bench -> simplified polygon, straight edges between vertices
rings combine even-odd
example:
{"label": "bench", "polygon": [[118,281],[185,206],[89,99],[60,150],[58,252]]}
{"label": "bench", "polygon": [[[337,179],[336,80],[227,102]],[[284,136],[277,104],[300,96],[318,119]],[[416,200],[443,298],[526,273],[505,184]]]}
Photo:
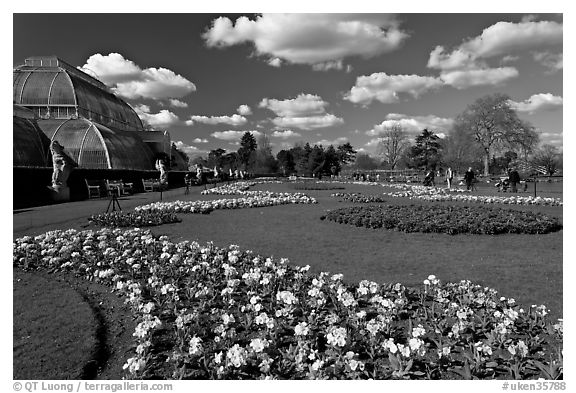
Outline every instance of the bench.
{"label": "bench", "polygon": [[85,181],[88,191],[88,195],[89,199],[94,198],[99,198],[101,197],[100,188],[102,184],[102,180],[93,180],[85,179]]}

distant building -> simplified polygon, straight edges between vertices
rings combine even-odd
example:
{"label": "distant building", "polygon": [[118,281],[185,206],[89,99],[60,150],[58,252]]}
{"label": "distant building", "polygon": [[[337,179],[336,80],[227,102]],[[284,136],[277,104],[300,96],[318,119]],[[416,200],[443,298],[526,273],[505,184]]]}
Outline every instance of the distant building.
{"label": "distant building", "polygon": [[25,60],[25,64],[17,67],[13,71],[13,92],[14,114],[13,145],[15,166],[51,166],[49,147],[50,141],[57,140],[80,168],[153,170],[156,158],[170,158],[172,154],[172,146],[169,133],[165,131],[147,131],[135,111],[124,101],[112,93],[108,87],[98,80],[54,56],[48,57],[32,57]]}

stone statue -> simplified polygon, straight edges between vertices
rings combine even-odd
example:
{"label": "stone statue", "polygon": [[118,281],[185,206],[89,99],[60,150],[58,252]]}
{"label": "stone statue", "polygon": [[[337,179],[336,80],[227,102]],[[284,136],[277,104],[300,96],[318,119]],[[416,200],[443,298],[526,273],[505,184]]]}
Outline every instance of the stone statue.
{"label": "stone statue", "polygon": [[49,188],[55,192],[54,197],[55,200],[69,200],[70,191],[68,186],[67,181],[71,172],[77,165],[64,151],[64,147],[55,140],[51,142],[50,149],[52,157],[53,169],[52,180],[52,184]]}
{"label": "stone statue", "polygon": [[163,184],[167,184],[167,177],[166,168],[163,160],[162,159],[158,159],[155,165],[156,169],[160,171],[160,183]]}

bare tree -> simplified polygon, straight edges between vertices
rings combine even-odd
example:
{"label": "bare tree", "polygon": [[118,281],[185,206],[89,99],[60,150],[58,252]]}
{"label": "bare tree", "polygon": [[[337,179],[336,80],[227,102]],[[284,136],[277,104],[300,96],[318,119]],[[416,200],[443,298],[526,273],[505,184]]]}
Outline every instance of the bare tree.
{"label": "bare tree", "polygon": [[489,175],[489,161],[493,150],[504,145],[512,139],[510,135],[516,131],[527,127],[529,123],[521,121],[514,110],[510,107],[510,98],[506,95],[498,93],[492,95],[488,95],[480,98],[466,108],[467,109],[456,118],[456,126],[466,130],[472,134],[475,140],[482,148],[484,152],[484,175]]}
{"label": "bare tree", "polygon": [[533,162],[536,165],[545,167],[546,171],[547,171],[549,176],[551,176],[558,170],[562,163],[562,156],[559,152],[557,147],[549,144],[543,144],[541,148],[537,150],[534,157]]}
{"label": "bare tree", "polygon": [[391,170],[395,168],[401,159],[403,152],[409,144],[407,133],[399,123],[395,123],[390,126],[385,128],[379,139],[376,151],[376,154],[384,159],[387,163]]}
{"label": "bare tree", "polygon": [[475,143],[473,135],[460,127],[455,126],[442,142],[443,151],[442,162],[457,172],[462,173],[469,167],[482,160],[483,153],[481,148]]}
{"label": "bare tree", "polygon": [[529,154],[533,153],[539,142],[539,136],[534,127],[529,123],[525,121],[519,120],[519,122],[505,135],[507,147],[518,151],[518,152],[524,161],[528,161]]}

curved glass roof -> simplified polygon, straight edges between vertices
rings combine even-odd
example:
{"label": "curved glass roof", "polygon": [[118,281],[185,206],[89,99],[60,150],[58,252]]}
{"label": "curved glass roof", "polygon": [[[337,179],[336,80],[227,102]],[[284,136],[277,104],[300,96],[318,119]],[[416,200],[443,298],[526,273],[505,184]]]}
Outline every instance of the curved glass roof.
{"label": "curved glass roof", "polygon": [[134,131],[144,129],[142,122],[134,110],[124,101],[113,94],[104,84],[70,65],[55,57],[26,59],[26,64],[15,68],[13,72],[13,103],[28,107],[39,106],[55,108],[65,106],[71,106],[77,109],[76,115],[116,129]]}
{"label": "curved glass roof", "polygon": [[49,149],[50,141],[37,125],[35,120],[29,118],[25,118],[17,116],[13,116],[13,166],[45,167],[51,165],[50,160],[50,153]]}
{"label": "curved glass roof", "polygon": [[154,170],[154,155],[148,146],[134,132],[113,130],[105,126],[89,120],[80,118],[59,120],[55,119],[43,120],[38,123],[43,132],[49,137],[51,141],[56,140],[65,148],[65,152],[81,167],[95,169],[121,169]]}

